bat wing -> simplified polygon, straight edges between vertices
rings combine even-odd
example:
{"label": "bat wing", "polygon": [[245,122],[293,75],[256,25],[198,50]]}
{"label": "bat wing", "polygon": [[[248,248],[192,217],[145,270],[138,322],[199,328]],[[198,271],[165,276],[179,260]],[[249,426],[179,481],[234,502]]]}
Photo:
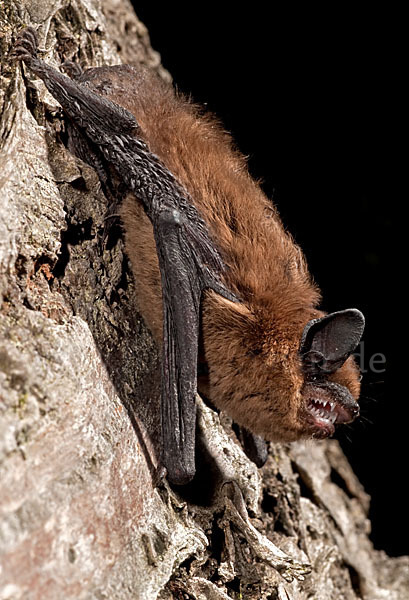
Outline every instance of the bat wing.
{"label": "bat wing", "polygon": [[187,192],[141,139],[139,126],[134,116],[127,110],[68,77],[51,67],[37,57],[37,42],[34,30],[28,27],[19,34],[13,53],[44,81],[45,85],[80,131],[115,169],[128,188],[143,202],[144,208],[153,225],[162,281],[164,329],[162,359],[162,402],[163,462],[171,482],[178,484],[187,483],[195,474],[195,445],[197,362],[199,327],[200,301],[204,289],[210,288],[232,301],[238,300],[224,285],[220,277],[224,269],[223,261],[209,235],[206,225],[192,203]]}
{"label": "bat wing", "polygon": [[155,234],[162,280],[163,306],[162,390],[161,409],[163,441],[163,461],[166,467],[169,479],[174,483],[181,484],[188,482],[195,474],[195,442],[196,408],[195,399],[197,380],[197,363],[199,320],[199,309],[201,290],[196,277],[192,277],[191,265],[187,266],[180,239],[183,235],[181,217],[180,213],[176,210],[172,212],[162,214],[155,229]]}

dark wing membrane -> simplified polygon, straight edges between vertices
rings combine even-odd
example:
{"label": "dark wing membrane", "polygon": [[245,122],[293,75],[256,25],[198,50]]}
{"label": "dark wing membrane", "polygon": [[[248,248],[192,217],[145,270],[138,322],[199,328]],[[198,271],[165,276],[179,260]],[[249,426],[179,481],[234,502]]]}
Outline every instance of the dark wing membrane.
{"label": "dark wing membrane", "polygon": [[234,302],[238,300],[224,285],[220,277],[225,267],[216,247],[210,238],[206,225],[189,198],[188,194],[171,173],[151,151],[140,136],[140,128],[133,114],[111,101],[95,93],[85,85],[74,81],[37,58],[37,43],[34,29],[28,28],[21,32],[14,48],[14,55],[25,62],[32,71],[39,76],[81,133],[97,147],[107,162],[113,166],[124,183],[142,202],[153,227],[161,272],[163,293],[164,339],[162,358],[162,402],[163,458],[170,481],[179,484],[185,483],[193,477],[195,470],[194,457],[196,410],[195,404],[200,300],[203,289],[210,288]]}

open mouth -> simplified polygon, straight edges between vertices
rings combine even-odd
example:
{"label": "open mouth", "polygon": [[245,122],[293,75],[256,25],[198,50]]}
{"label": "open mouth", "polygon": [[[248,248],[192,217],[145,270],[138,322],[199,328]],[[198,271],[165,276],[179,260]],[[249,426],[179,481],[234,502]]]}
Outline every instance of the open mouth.
{"label": "open mouth", "polygon": [[359,406],[352,396],[347,388],[338,384],[330,382],[321,382],[323,383],[310,382],[304,386],[303,395],[306,402],[304,409],[303,420],[307,422],[307,427],[312,437],[319,438],[324,438],[333,434],[335,430],[335,425],[349,423],[353,421],[359,414]]}

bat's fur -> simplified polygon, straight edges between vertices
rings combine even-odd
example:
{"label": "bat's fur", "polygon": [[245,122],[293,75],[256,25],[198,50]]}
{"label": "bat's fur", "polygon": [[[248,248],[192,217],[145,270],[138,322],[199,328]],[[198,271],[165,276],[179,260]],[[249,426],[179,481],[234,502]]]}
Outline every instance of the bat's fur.
{"label": "bat's fur", "polygon": [[[203,301],[202,328],[205,361],[210,375],[199,379],[199,389],[219,408],[226,411],[237,423],[270,440],[292,441],[308,434],[303,413],[308,394],[298,351],[303,330],[307,322],[324,314],[316,308],[320,298],[319,291],[309,275],[302,252],[284,228],[274,207],[248,172],[244,157],[234,149],[230,137],[213,117],[202,113],[201,109],[147,72],[124,66],[109,71],[105,80],[100,68],[94,80],[93,69],[84,76],[91,88],[132,112],[140,125],[142,134],[152,152],[156,154],[188,191],[196,207],[206,222],[227,266],[226,284],[244,302],[236,304],[208,291]],[[124,201],[121,212],[126,234],[126,244],[137,284],[139,306],[160,348],[162,337],[162,313],[161,280],[151,222],[133,196],[129,195]],[[359,395],[359,373],[351,356],[328,380],[347,386],[355,400]]]}

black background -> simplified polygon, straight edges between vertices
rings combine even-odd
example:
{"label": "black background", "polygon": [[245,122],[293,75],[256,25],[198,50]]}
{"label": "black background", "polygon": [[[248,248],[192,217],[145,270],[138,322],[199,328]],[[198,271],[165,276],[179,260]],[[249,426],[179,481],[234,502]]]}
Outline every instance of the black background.
{"label": "black background", "polygon": [[226,14],[217,9],[191,4],[191,9],[150,5],[136,6],[137,14],[148,28],[153,47],[161,53],[163,65],[170,71],[177,86],[220,117],[244,154],[248,155],[251,174],[264,180],[264,189],[278,206],[284,223],[304,250],[311,270],[323,293],[323,309],[330,311],[356,306],[365,314],[367,323],[364,338],[364,367],[368,370],[370,357],[381,352],[387,361],[382,373],[365,372],[361,399],[362,419],[337,434],[358,476],[371,496],[372,539],[376,547],[392,555],[409,554],[408,498],[406,493],[408,412],[397,366],[398,351],[393,333],[402,328],[396,301],[402,292],[396,278],[395,266],[397,262],[396,229],[404,188],[397,183],[402,161],[399,140],[401,123],[400,88],[404,73],[399,31],[399,16],[381,13],[331,12],[295,9],[291,15],[251,8]]}

